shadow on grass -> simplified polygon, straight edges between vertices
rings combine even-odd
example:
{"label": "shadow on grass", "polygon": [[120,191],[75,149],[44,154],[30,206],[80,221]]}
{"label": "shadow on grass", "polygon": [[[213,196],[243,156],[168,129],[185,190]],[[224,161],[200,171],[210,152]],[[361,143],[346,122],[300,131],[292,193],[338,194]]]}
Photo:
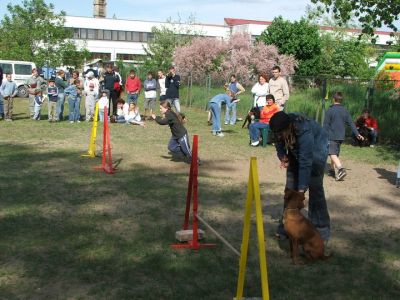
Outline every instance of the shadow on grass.
{"label": "shadow on grass", "polygon": [[[112,176],[93,171],[93,166],[100,164],[100,159],[81,158],[79,153],[68,151],[45,152],[31,146],[0,144],[0,164],[4,171],[0,173],[1,200],[0,205],[0,299],[194,299],[232,299],[235,292],[239,260],[217,241],[218,248],[196,251],[174,251],[168,246],[174,242],[175,231],[179,229],[183,220],[184,207],[189,166],[182,163],[179,171],[153,169],[138,163],[127,169],[122,168]],[[394,268],[385,264],[385,256],[393,257],[399,250],[399,243],[381,243],[381,234],[395,237],[395,231],[371,232],[340,231],[336,234],[346,241],[354,251],[339,253],[328,262],[297,268],[291,265],[287,253],[279,249],[270,238],[276,225],[274,220],[280,214],[282,194],[268,194],[268,201],[263,201],[268,253],[270,289],[272,299],[362,299],[366,297],[385,299],[394,299],[399,297],[399,283]],[[243,207],[247,186],[228,185],[224,187],[202,175],[207,169],[201,166],[199,182],[200,209],[209,222],[238,248],[241,242]],[[253,296],[261,295],[259,277],[255,229],[253,224],[245,294]],[[334,209],[345,211],[341,219],[334,222],[351,226],[352,216],[340,202],[335,202]],[[229,171],[225,165],[211,164],[205,167]],[[356,207],[357,212],[363,212],[366,207]],[[266,190],[271,186],[261,185],[262,191]],[[215,237],[209,236],[208,240],[215,241]]]}

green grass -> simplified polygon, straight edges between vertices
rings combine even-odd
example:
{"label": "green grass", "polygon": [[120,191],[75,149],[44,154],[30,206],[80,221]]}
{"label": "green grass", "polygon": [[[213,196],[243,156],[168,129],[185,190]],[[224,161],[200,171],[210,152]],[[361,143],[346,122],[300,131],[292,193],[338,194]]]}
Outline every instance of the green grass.
{"label": "green grass", "polygon": [[[173,163],[166,159],[166,145],[170,135],[169,129],[149,122],[148,128],[111,124],[111,140],[114,160],[120,160],[118,171],[112,176],[92,170],[100,163],[100,158],[90,159],[79,156],[87,150],[91,123],[71,124],[65,122],[50,124],[44,120],[37,122],[27,119],[27,100],[16,99],[15,123],[0,122],[0,194],[0,299],[232,299],[235,293],[238,268],[238,259],[209,233],[207,242],[217,242],[218,248],[197,251],[172,251],[169,246],[174,241],[174,233],[181,228],[189,167],[183,163]],[[238,126],[232,127],[224,139],[212,137],[206,124],[206,113],[201,109],[187,109],[189,133],[200,135],[200,155],[204,162],[199,171],[200,213],[236,247],[240,248],[249,156],[258,156],[266,233],[269,280],[271,299],[395,299],[400,297],[399,270],[393,266],[399,261],[399,234],[395,227],[359,232],[348,230],[352,220],[345,202],[336,201],[334,210],[342,213],[335,221],[337,238],[347,241],[349,249],[339,249],[330,261],[294,268],[287,256],[287,245],[276,242],[271,238],[282,206],[283,172],[279,173],[273,147],[249,149],[247,132]],[[255,229],[252,228],[251,244],[244,293],[249,296],[260,296],[260,288]],[[372,166],[397,163],[398,156],[384,148],[362,149],[343,146],[344,155],[357,161],[359,151],[368,151],[367,163]],[[101,127],[98,133],[98,150],[101,143]],[[381,220],[369,220],[373,223]]]}

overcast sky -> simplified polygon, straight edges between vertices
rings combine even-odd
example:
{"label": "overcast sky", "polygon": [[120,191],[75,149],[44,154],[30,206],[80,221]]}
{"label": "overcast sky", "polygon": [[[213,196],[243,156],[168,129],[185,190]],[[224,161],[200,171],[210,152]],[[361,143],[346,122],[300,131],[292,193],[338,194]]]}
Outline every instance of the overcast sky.
{"label": "overcast sky", "polygon": [[[286,19],[292,20],[296,20],[305,14],[306,5],[312,2],[309,0],[249,0],[245,1],[237,0],[146,0],[137,1],[133,0],[107,0],[107,17],[111,18],[115,15],[118,18],[125,19],[155,21],[166,21],[170,16],[175,21],[180,16],[182,21],[186,21],[191,14],[195,16],[196,22],[205,23],[218,24],[222,25],[224,17],[258,20],[264,20],[271,21],[275,17],[281,15]],[[79,16],[93,16],[93,0],[46,0],[47,3],[53,3],[57,11],[64,10],[68,15]],[[6,7],[8,3],[17,4],[22,3],[22,0],[0,0],[0,18],[8,11]]]}

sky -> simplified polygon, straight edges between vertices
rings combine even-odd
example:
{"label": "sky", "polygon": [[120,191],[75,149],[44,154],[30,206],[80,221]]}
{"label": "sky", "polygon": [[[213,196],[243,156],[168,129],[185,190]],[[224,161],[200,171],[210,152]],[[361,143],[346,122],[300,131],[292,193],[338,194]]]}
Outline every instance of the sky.
{"label": "sky", "polygon": [[[272,21],[274,17],[281,15],[286,19],[292,20],[296,20],[305,15],[306,6],[312,2],[309,0],[217,0],[145,0],[138,1],[131,0],[107,0],[107,17],[112,18],[114,15],[120,19],[143,20],[148,21],[165,21],[169,18],[176,20],[187,21],[189,16],[193,15],[197,23],[216,24],[223,25],[225,17],[230,18],[238,18],[255,20]],[[45,0],[46,3],[53,3],[57,11],[64,10],[67,15],[80,16],[93,16],[93,0]],[[7,3],[20,4],[23,0],[0,0],[0,19],[7,11]]]}

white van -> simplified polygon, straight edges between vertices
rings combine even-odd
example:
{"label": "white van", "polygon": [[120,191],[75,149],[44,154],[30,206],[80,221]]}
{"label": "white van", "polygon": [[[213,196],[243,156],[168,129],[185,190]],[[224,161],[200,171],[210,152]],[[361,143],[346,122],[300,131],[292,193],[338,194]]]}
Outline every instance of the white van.
{"label": "white van", "polygon": [[25,85],[26,80],[32,75],[32,69],[36,68],[36,65],[32,62],[18,61],[4,60],[0,60],[0,66],[3,71],[3,80],[5,80],[7,73],[11,73],[13,81],[15,81],[17,85],[18,89],[18,97],[28,97],[28,89]]}

